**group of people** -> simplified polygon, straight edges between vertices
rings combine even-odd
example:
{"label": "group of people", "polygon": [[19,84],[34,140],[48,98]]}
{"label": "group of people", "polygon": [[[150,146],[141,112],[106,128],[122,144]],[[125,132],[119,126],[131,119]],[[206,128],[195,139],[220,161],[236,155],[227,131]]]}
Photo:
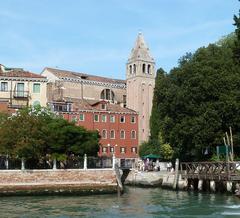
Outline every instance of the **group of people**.
{"label": "group of people", "polygon": [[171,172],[172,170],[172,164],[173,163],[169,162],[167,164],[167,171]]}
{"label": "group of people", "polygon": [[138,170],[143,171],[160,171],[160,164],[158,159],[155,161],[151,160],[153,159],[146,158],[148,159],[140,160],[138,163]]}
{"label": "group of people", "polygon": [[[152,159],[146,158],[147,159],[139,160],[137,164],[137,169],[140,171],[159,171],[161,170],[160,165],[159,159],[154,159],[156,160]],[[167,162],[165,170],[167,167],[167,171],[171,172],[173,168],[172,169],[172,164],[171,162]]]}

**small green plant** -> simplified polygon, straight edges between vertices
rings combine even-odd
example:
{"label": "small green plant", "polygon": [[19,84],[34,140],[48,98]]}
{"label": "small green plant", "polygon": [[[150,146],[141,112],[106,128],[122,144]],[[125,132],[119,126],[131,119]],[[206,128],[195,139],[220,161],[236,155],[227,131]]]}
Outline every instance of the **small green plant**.
{"label": "small green plant", "polygon": [[210,161],[216,161],[214,162],[219,161],[225,161],[226,159],[227,158],[223,155],[219,155],[219,157],[217,154],[213,154],[211,158],[210,157]]}

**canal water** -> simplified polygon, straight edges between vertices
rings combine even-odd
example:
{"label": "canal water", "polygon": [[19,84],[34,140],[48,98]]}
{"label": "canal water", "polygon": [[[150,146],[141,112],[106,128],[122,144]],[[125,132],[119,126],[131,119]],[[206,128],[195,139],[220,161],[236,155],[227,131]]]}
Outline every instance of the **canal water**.
{"label": "canal water", "polygon": [[110,217],[126,217],[130,218],[135,217],[180,217],[184,218],[197,217],[203,217],[212,218],[223,217],[240,218],[240,199],[234,196],[223,194],[213,194],[190,192],[176,192],[159,188],[139,188],[131,187],[126,189],[126,193],[119,197],[115,194],[107,195],[83,196],[40,196],[32,197],[28,196],[24,197],[0,197],[0,217],[8,218],[15,217],[49,217],[53,218],[58,217],[64,218],[71,217],[101,217],[105,218]]}

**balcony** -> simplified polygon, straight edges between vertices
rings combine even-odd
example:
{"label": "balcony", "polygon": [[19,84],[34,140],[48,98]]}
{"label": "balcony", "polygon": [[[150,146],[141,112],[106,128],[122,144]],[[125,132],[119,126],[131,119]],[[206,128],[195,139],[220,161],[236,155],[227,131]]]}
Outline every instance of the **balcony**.
{"label": "balcony", "polygon": [[14,91],[13,94],[14,99],[15,98],[19,98],[24,99],[29,97],[29,91]]}

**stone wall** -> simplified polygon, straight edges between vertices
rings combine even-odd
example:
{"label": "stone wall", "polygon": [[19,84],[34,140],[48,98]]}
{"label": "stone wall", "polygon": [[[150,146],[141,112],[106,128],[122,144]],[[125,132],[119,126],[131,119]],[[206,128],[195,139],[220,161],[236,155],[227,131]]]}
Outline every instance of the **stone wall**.
{"label": "stone wall", "polygon": [[108,193],[117,192],[117,183],[115,174],[114,170],[110,169],[100,169],[88,170],[73,169],[69,170],[6,170],[0,170],[0,195],[33,194],[60,194],[58,193],[67,194],[78,194],[101,193]]}

